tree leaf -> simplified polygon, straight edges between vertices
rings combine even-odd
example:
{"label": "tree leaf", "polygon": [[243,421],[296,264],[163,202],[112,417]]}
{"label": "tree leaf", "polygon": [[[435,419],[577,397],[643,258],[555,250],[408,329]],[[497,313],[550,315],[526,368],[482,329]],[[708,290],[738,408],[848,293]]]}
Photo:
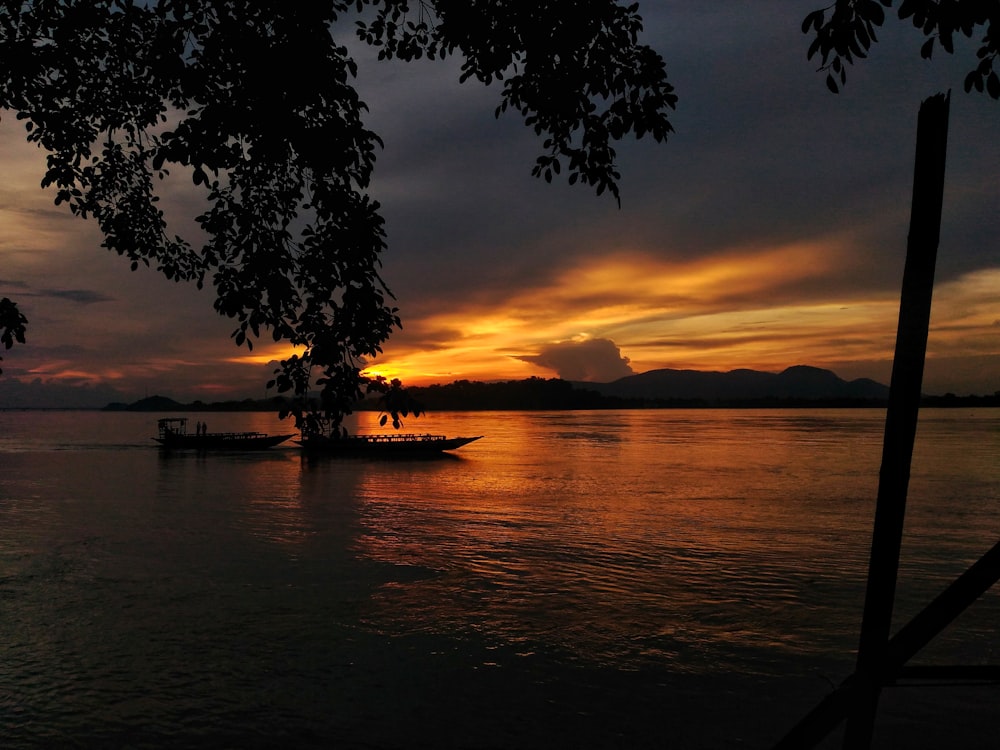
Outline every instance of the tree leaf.
{"label": "tree leaf", "polygon": [[[988,94],[994,99],[1000,99],[1000,77],[995,70],[986,79],[986,89]],[[980,87],[979,90],[983,90]]]}

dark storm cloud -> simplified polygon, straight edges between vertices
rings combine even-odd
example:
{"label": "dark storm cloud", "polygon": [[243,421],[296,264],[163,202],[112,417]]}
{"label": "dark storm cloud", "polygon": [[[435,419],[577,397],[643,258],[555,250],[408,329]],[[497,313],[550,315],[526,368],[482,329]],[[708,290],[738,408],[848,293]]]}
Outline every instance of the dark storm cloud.
{"label": "dark storm cloud", "polygon": [[60,299],[83,305],[88,305],[96,303],[114,301],[115,298],[103,292],[90,289],[68,288],[33,288],[30,284],[20,281],[0,279],[0,289],[16,289],[18,298],[41,298]]}
{"label": "dark storm cloud", "polygon": [[[458,76],[454,61],[381,73],[384,100],[371,101],[373,126],[387,139],[376,177],[391,231],[386,273],[404,300],[426,293],[458,299],[485,287],[515,286],[527,276],[548,273],[581,257],[614,249],[614,244],[639,244],[675,258],[710,256],[752,236],[758,245],[849,232],[870,251],[858,258],[865,278],[874,283],[896,285],[906,234],[916,110],[922,98],[960,82],[971,59],[943,55],[931,65],[920,59],[912,30],[891,17],[871,58],[852,69],[844,94],[831,96],[805,54],[809,40],[798,27],[815,3],[759,2],[745,12],[733,4],[645,3],[646,38],[664,57],[681,100],[672,118],[677,131],[664,146],[646,140],[618,145],[624,207],[619,212],[612,202],[560,184],[545,185],[527,176],[540,145],[515,115],[493,120],[499,89],[449,85]],[[985,246],[984,218],[996,230],[988,193],[956,174],[964,192],[952,192],[944,235],[963,249],[943,261],[942,278],[971,269],[969,249]],[[963,172],[977,155],[999,163],[998,139],[980,137],[984,127],[995,131],[996,103],[956,94],[951,160]],[[559,241],[569,231],[582,239],[569,245]]]}
{"label": "dark storm cloud", "polygon": [[65,300],[84,305],[95,304],[93,303],[114,301],[115,298],[101,292],[91,290],[79,289],[42,289],[37,291],[37,295],[47,297]]}

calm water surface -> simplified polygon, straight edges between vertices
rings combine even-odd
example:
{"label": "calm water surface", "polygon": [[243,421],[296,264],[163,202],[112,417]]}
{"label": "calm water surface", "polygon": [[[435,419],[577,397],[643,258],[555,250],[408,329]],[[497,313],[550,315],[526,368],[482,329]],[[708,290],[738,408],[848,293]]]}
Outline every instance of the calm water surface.
{"label": "calm water surface", "polygon": [[[0,747],[298,746],[303,747],[765,747],[852,669],[880,458],[883,411],[695,411],[434,414],[406,425],[420,431],[487,437],[441,460],[304,459],[292,443],[261,454],[162,454],[151,441],[158,415],[85,412],[0,412],[0,736]],[[1000,414],[995,410],[927,410],[921,415],[905,533],[897,621],[911,614],[1000,538]],[[992,591],[920,656],[923,663],[995,663],[1000,602]],[[271,414],[208,414],[209,429],[289,430]],[[912,700],[883,731],[885,738],[913,723]],[[372,429],[376,415],[358,415],[358,429]],[[972,700],[997,701],[995,689]]]}

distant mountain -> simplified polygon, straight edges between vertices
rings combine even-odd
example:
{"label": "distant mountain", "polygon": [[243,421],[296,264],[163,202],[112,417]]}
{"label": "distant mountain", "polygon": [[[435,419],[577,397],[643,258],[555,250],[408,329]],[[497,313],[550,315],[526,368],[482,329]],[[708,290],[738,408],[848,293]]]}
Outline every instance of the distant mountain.
{"label": "distant mountain", "polygon": [[[509,410],[557,410],[602,409],[643,407],[642,403],[602,395],[589,388],[589,384],[573,384],[563,379],[531,377],[520,380],[485,382],[458,380],[446,385],[416,386],[407,388],[409,395],[426,410],[433,411],[459,410],[480,411]],[[374,397],[360,405],[361,409],[381,409],[380,400]]]}
{"label": "distant mountain", "polygon": [[845,381],[829,370],[801,365],[790,367],[778,374],[739,368],[728,372],[662,369],[625,377],[609,383],[576,383],[580,387],[585,387],[607,396],[655,401],[702,401],[712,403],[723,402],[781,400],[886,400],[890,388],[867,378]]}
{"label": "distant mountain", "polygon": [[206,403],[199,401],[188,403],[181,403],[168,397],[155,395],[130,403],[112,402],[103,407],[102,411],[174,412],[183,411],[216,411],[233,412],[256,411],[279,411],[288,405],[288,401],[283,397],[274,397],[262,400],[245,399],[241,401],[229,401]]}
{"label": "distant mountain", "polygon": [[155,395],[144,398],[132,403],[113,402],[106,405],[103,409],[105,411],[130,411],[153,412],[166,412],[182,410],[186,408],[184,405],[168,397]]}

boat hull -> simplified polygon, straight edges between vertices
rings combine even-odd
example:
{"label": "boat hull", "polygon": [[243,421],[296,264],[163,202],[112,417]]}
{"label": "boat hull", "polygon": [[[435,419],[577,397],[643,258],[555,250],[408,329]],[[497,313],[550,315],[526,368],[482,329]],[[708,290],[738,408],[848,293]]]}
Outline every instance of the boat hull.
{"label": "boat hull", "polygon": [[483,436],[449,438],[444,436],[422,435],[358,436],[333,438],[319,435],[310,435],[296,442],[306,451],[333,455],[370,456],[400,456],[431,455],[454,450],[481,438]]}
{"label": "boat hull", "polygon": [[164,449],[173,450],[223,451],[235,451],[264,450],[279,444],[294,436],[290,435],[271,435],[259,433],[210,433],[201,435],[173,434],[154,438]]}

